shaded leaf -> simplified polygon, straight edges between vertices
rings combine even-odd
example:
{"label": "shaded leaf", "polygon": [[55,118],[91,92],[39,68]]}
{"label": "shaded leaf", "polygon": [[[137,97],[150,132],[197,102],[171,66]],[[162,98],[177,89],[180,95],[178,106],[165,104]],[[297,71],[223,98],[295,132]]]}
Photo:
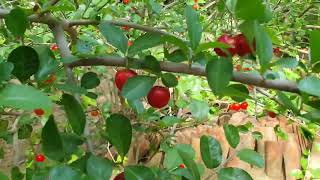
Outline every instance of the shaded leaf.
{"label": "shaded leaf", "polygon": [[130,100],[134,100],[138,99],[147,95],[154,84],[156,80],[156,78],[154,77],[142,75],[137,75],[139,76],[135,76],[128,79],[123,87],[121,92],[122,96]]}
{"label": "shaded leaf", "polygon": [[125,54],[127,50],[128,46],[128,40],[126,36],[125,36],[123,32],[120,28],[110,24],[111,23],[103,22],[99,25],[99,27],[100,31],[110,44],[121,51],[121,52]]}
{"label": "shaded leaf", "polygon": [[7,62],[2,62],[4,63],[0,63],[0,84],[3,81],[9,80],[10,78],[10,76],[14,68],[14,67],[13,63]]}
{"label": "shaded leaf", "polygon": [[193,6],[187,6],[185,12],[186,19],[188,31],[188,35],[191,42],[191,45],[192,49],[196,50],[201,40],[202,34],[202,26],[200,22],[199,16],[199,12],[195,11],[192,7]]}
{"label": "shaded leaf", "polygon": [[81,79],[81,86],[87,89],[92,89],[98,86],[99,86],[100,82],[100,80],[97,74],[93,72],[88,72],[84,74]]}
{"label": "shaded leaf", "polygon": [[218,173],[218,179],[221,180],[253,180],[253,178],[245,171],[241,169],[237,168],[233,168],[229,167],[230,168],[225,168],[221,169]]}
{"label": "shaded leaf", "polygon": [[232,148],[236,148],[240,141],[239,131],[238,131],[237,127],[233,126],[235,125],[226,124],[223,126],[224,130],[225,136],[229,144]]}
{"label": "shaded leaf", "polygon": [[178,85],[178,81],[176,77],[176,76],[171,73],[165,73],[161,75],[161,80],[163,84],[167,87],[174,87]]}
{"label": "shaded leaf", "polygon": [[80,180],[81,178],[81,173],[78,171],[70,167],[65,165],[60,165],[62,166],[57,166],[51,169],[49,173],[49,179],[54,180]]}
{"label": "shaded leaf", "polygon": [[28,26],[28,22],[27,16],[23,9],[19,8],[14,8],[16,9],[12,9],[9,14],[5,17],[5,23],[9,31],[15,36],[24,36],[24,34]]}
{"label": "shaded leaf", "polygon": [[127,166],[124,171],[125,173],[125,179],[132,180],[140,180],[155,179],[155,175],[152,171],[152,170],[147,167],[143,166]]}
{"label": "shaded leaf", "polygon": [[112,174],[112,163],[109,161],[93,155],[91,155],[87,162],[87,173],[89,178],[93,180],[103,180],[110,179],[110,178]]}
{"label": "shaded leaf", "polygon": [[240,150],[237,154],[237,157],[239,157],[239,159],[248,163],[251,165],[258,166],[256,167],[263,168],[265,164],[264,165],[264,160],[260,154],[253,150],[249,149],[244,149]]}
{"label": "shaded leaf", "polygon": [[209,136],[205,136],[205,135],[200,138],[200,146],[201,156],[203,161],[207,168],[211,168],[210,169],[218,167],[221,164],[222,160],[222,151],[220,143],[214,138]]}
{"label": "shaded leaf", "polygon": [[144,51],[142,50],[148,49],[159,45],[163,42],[162,41],[161,35],[153,33],[147,33],[139,37],[133,42],[132,46],[129,47],[128,54],[131,56],[133,56],[139,52]]}

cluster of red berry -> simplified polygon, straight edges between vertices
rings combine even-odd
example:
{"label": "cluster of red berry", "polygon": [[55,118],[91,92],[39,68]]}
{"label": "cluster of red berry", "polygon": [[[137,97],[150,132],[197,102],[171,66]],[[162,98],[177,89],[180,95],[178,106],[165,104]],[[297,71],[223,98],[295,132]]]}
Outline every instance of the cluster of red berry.
{"label": "cluster of red berry", "polygon": [[246,102],[242,102],[241,104],[239,103],[234,103],[230,104],[229,109],[229,110],[238,111],[242,109],[243,110],[247,110],[248,106],[248,103]]}
{"label": "cluster of red berry", "polygon": [[[168,88],[160,86],[154,86],[150,91],[147,96],[148,103],[153,107],[156,108],[161,108],[167,105],[170,99],[170,92]],[[124,85],[128,79],[137,75],[137,73],[129,69],[118,70],[115,76],[115,83],[117,88],[121,91]]]}
{"label": "cluster of red berry", "polygon": [[[228,55],[233,56],[236,54],[237,54],[242,57],[249,54],[252,54],[252,52],[251,48],[244,35],[243,34],[239,34],[235,36],[234,37],[226,34],[224,34],[218,38],[218,42],[220,42],[229,45],[227,46],[231,46],[227,49],[228,52],[223,51],[221,48],[215,48],[214,50],[218,56],[227,57]],[[253,45],[253,49],[255,46],[256,45]]]}
{"label": "cluster of red berry", "polygon": [[123,2],[125,5],[129,4],[130,0],[123,0]]}

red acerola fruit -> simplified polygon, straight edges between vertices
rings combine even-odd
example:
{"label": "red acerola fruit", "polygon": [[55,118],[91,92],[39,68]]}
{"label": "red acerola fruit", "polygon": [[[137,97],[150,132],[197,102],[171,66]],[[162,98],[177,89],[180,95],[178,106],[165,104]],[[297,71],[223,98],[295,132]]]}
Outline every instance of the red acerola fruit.
{"label": "red acerola fruit", "polygon": [[239,71],[237,72],[241,71],[241,65],[239,63],[238,65],[236,65],[235,69],[237,70],[235,71]]}
{"label": "red acerola fruit", "polygon": [[123,0],[123,3],[127,5],[127,3],[128,5],[130,1],[128,0]]}
{"label": "red acerola fruit", "polygon": [[240,105],[241,109],[246,110],[247,110],[248,106],[248,103],[246,102],[242,102]]}
{"label": "red acerola fruit", "polygon": [[246,67],[248,68],[243,68],[244,71],[251,71],[251,68],[250,68]]}
{"label": "red acerola fruit", "polygon": [[137,75],[137,73],[129,69],[125,69],[121,70],[118,70],[115,76],[115,83],[117,87],[121,92],[122,88],[128,79]]}
{"label": "red acerola fruit", "polygon": [[241,105],[238,103],[234,103],[229,106],[229,110],[238,111],[241,109]]}
{"label": "red acerola fruit", "polygon": [[35,156],[35,161],[38,162],[44,162],[45,160],[45,156],[41,154],[39,154]]}
{"label": "red acerola fruit", "polygon": [[269,117],[274,118],[278,115],[274,112],[270,111],[269,110],[268,115]]}
{"label": "red acerola fruit", "polygon": [[279,47],[275,47],[277,48],[273,48],[273,52],[275,56],[280,57],[281,55],[281,51]]}
{"label": "red acerola fruit", "polygon": [[234,37],[236,42],[236,50],[238,55],[242,57],[246,55],[251,54],[252,52],[250,48],[249,44],[246,39],[246,38],[243,34],[239,34]]}
{"label": "red acerola fruit", "polygon": [[56,79],[56,75],[55,74],[51,74],[47,80],[46,79],[45,84],[49,84],[53,83]]}
{"label": "red acerola fruit", "polygon": [[99,115],[99,111],[95,110],[94,110],[90,112],[91,116],[95,117]]}
{"label": "red acerola fruit", "polygon": [[126,31],[129,31],[130,29],[130,27],[126,25],[121,27],[123,28],[122,29]]}
{"label": "red acerola fruit", "polygon": [[198,3],[198,0],[194,0],[194,3]]}
{"label": "red acerola fruit", "polygon": [[118,174],[114,179],[115,180],[125,180],[125,176],[124,172],[122,172]]}
{"label": "red acerola fruit", "polygon": [[54,45],[51,45],[50,49],[53,51],[57,51],[59,47],[58,46],[57,44],[52,44]]}
{"label": "red acerola fruit", "polygon": [[39,108],[40,109],[34,109],[33,111],[36,115],[40,117],[41,116],[45,114],[43,113],[45,113],[43,109]]}
{"label": "red acerola fruit", "polygon": [[196,2],[193,6],[194,11],[195,10],[198,10],[199,8],[198,2],[197,4]]}
{"label": "red acerola fruit", "polygon": [[[231,47],[227,49],[231,56],[233,56],[237,53],[236,46],[236,41],[233,37],[226,34],[223,35],[218,38],[218,42],[220,42],[226,44],[230,46]],[[219,48],[214,48],[214,50],[218,56],[226,57],[229,55],[221,49]]]}
{"label": "red acerola fruit", "polygon": [[180,168],[182,169],[186,167],[185,166],[184,164],[180,164],[179,167]]}
{"label": "red acerola fruit", "polygon": [[168,88],[159,86],[154,86],[150,91],[148,94],[147,98],[148,102],[152,107],[157,108],[161,108],[167,105],[170,99],[170,92]]}
{"label": "red acerola fruit", "polygon": [[128,41],[128,47],[132,46],[133,43],[130,41]]}

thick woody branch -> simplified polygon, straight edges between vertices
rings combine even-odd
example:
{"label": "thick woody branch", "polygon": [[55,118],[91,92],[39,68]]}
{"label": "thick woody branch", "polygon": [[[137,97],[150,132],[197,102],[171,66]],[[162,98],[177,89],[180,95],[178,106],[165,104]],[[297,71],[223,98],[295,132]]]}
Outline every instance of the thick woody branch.
{"label": "thick woody branch", "polygon": [[[300,92],[295,82],[284,80],[265,80],[262,76],[250,73],[234,72],[233,75],[233,81],[256,86],[266,88],[284,91],[296,93]],[[68,65],[72,68],[80,66],[107,66],[126,67],[127,62],[128,60],[130,65],[131,58],[129,61],[127,58],[115,57],[100,57],[102,58],[96,57],[98,58],[88,58],[77,61]],[[168,62],[160,62],[161,70],[163,71],[177,73],[181,73],[199,76],[206,76],[205,68],[200,66],[192,65],[190,69],[188,64]],[[134,59],[136,63],[142,62],[142,60]]]}

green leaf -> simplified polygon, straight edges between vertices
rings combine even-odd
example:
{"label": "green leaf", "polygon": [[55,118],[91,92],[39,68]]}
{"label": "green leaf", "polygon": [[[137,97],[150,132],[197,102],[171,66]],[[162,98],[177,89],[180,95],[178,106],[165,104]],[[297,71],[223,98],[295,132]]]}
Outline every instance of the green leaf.
{"label": "green leaf", "polygon": [[288,141],[288,136],[286,132],[282,130],[279,124],[275,126],[274,129],[275,134],[283,140],[286,141]]}
{"label": "green leaf", "polygon": [[259,58],[260,66],[261,64],[262,71],[265,71],[269,66],[269,64],[272,58],[273,52],[272,43],[271,39],[267,33],[262,26],[257,23],[254,23],[254,33],[256,41],[256,53]]}
{"label": "green leaf", "polygon": [[15,36],[24,36],[24,34],[28,26],[28,22],[27,16],[23,9],[19,8],[14,8],[16,9],[12,9],[9,14],[5,17],[5,23],[9,31]]}
{"label": "green leaf", "polygon": [[59,63],[55,58],[53,53],[48,46],[40,46],[35,48],[36,52],[38,53],[40,64],[38,72],[34,75],[38,82],[40,82],[46,80],[48,76],[58,70],[59,66]]}
{"label": "green leaf", "polygon": [[257,131],[256,131],[252,132],[252,134],[253,138],[257,140],[258,141],[260,141],[263,137],[262,133]]}
{"label": "green leaf", "polygon": [[82,144],[83,144],[83,140],[78,136],[74,134],[66,133],[62,133],[61,136],[62,141],[63,145],[63,149],[66,157],[70,156],[78,150],[78,146]]}
{"label": "green leaf", "polygon": [[157,75],[161,73],[161,69],[159,61],[153,56],[149,55],[145,57],[143,62],[142,63],[142,68],[147,71],[151,73],[153,73]]}
{"label": "green leaf", "polygon": [[65,165],[60,165],[62,166],[58,166],[51,169],[49,173],[49,179],[54,180],[80,180],[81,178],[81,173],[78,171],[70,167]]}
{"label": "green leaf", "polygon": [[209,109],[210,111],[208,104],[206,102],[197,100],[192,100],[189,106],[189,110],[190,110],[193,117],[198,120],[203,120],[207,118],[209,113]]}
{"label": "green leaf", "polygon": [[207,79],[209,85],[213,92],[217,94],[223,93],[224,89],[226,89],[229,84],[230,80],[232,79],[233,73],[233,66],[230,60],[222,58],[221,59],[217,59],[209,61],[206,67]]}
{"label": "green leaf", "polygon": [[260,154],[253,150],[249,149],[244,149],[240,150],[237,154],[237,157],[241,158],[239,159],[241,160],[255,166],[260,167],[258,168],[263,168],[265,164],[264,165],[264,160]]}
{"label": "green leaf", "polygon": [[230,46],[224,43],[218,42],[205,42],[207,43],[203,43],[199,45],[195,53],[196,53],[196,54],[206,50],[216,48],[221,48],[226,49]]}
{"label": "green leaf", "polygon": [[122,96],[130,100],[134,100],[138,99],[147,95],[154,84],[156,80],[156,78],[154,77],[142,75],[138,75],[140,76],[135,76],[131,78],[128,79],[123,87],[122,91],[121,92]]}
{"label": "green leaf", "polygon": [[84,74],[81,79],[81,86],[87,89],[92,89],[98,86],[99,86],[100,82],[100,80],[97,74],[93,72],[88,72]]}
{"label": "green leaf", "polygon": [[282,102],[282,103],[284,106],[285,107],[291,110],[292,110],[293,113],[297,115],[299,114],[299,110],[292,102],[285,94],[279,91],[278,90],[277,94],[279,101]]}
{"label": "green leaf", "polygon": [[187,57],[192,58],[188,56],[190,56],[190,50],[186,42],[184,41],[183,40],[171,35],[165,35],[162,37],[162,41],[164,42],[168,42],[167,43],[175,45],[177,48],[178,46]]}
{"label": "green leaf", "polygon": [[0,171],[0,179],[3,180],[9,180],[9,179],[4,173]]}
{"label": "green leaf", "polygon": [[30,125],[24,125],[20,127],[19,126],[18,133],[18,139],[26,139],[30,137],[33,130],[32,126]]}
{"label": "green leaf", "polygon": [[220,143],[214,138],[209,136],[205,136],[205,135],[201,137],[200,142],[200,146],[201,156],[203,161],[207,168],[213,169],[211,168],[216,168],[221,164],[222,160],[222,151]]}
{"label": "green leaf", "polygon": [[45,125],[42,130],[41,138],[42,144],[42,150],[46,156],[50,158],[51,159],[59,161],[63,159],[64,158],[63,143],[59,132],[55,122],[54,119],[55,118],[51,115]]}
{"label": "green leaf", "polygon": [[195,156],[195,152],[191,145],[187,144],[177,144],[176,146],[167,150],[166,153],[164,161],[164,166],[165,168],[171,170],[169,169],[174,169],[178,167],[183,161],[179,155],[178,150],[180,151],[184,151],[189,157],[193,159]]}
{"label": "green leaf", "polygon": [[0,120],[0,132],[6,131],[8,127],[9,122],[6,120]]}
{"label": "green leaf", "polygon": [[218,179],[221,180],[253,180],[253,178],[245,171],[241,169],[237,168],[233,168],[229,167],[230,168],[225,168],[221,169],[218,173]]}
{"label": "green leaf", "polygon": [[298,62],[296,58],[290,57],[285,57],[287,58],[282,58],[278,60],[274,63],[274,65],[282,68],[295,68],[297,67],[299,62]]}
{"label": "green leaf", "polygon": [[85,88],[77,86],[76,84],[64,83],[66,84],[55,84],[55,87],[60,90],[66,92],[73,94],[86,94],[87,92],[87,90]]}
{"label": "green leaf", "polygon": [[271,20],[270,15],[270,13],[266,6],[262,0],[237,0],[236,2],[235,9],[235,13],[236,17],[245,20],[254,20],[267,21]]}
{"label": "green leaf", "polygon": [[142,51],[146,49],[148,49],[159,45],[162,43],[162,39],[160,34],[151,33],[147,33],[139,37],[133,42],[132,46],[129,47],[128,54],[131,56],[133,56]]}
{"label": "green leaf", "polygon": [[28,46],[20,46],[12,51],[9,55],[8,58],[8,62],[9,62],[13,63],[14,67],[12,74],[16,76],[20,81],[24,82],[27,80],[38,71],[39,67],[39,58],[37,52],[32,48]]}
{"label": "green leaf", "polygon": [[152,11],[156,13],[156,14],[160,14],[161,8],[161,6],[154,0],[148,0],[148,5]]}
{"label": "green leaf", "polygon": [[145,111],[143,103],[142,104],[141,100],[137,99],[135,100],[128,100],[128,103],[131,108],[137,113],[140,114],[144,112]]}
{"label": "green leaf", "polygon": [[199,16],[199,12],[195,11],[192,7],[193,6],[187,6],[185,10],[185,13],[187,25],[189,38],[191,42],[191,46],[193,50],[196,50],[201,40],[202,34],[202,26],[200,22]]}
{"label": "green leaf", "polygon": [[112,163],[109,161],[93,155],[91,155],[87,162],[87,174],[91,180],[103,180],[110,179],[110,178],[112,174]]}
{"label": "green leaf", "polygon": [[298,86],[299,90],[308,94],[320,97],[320,79],[315,76],[309,76],[301,80],[298,84]]}
{"label": "green leaf", "polygon": [[0,63],[0,84],[3,81],[9,80],[10,78],[10,76],[14,68],[14,65],[12,63],[8,62],[2,62],[4,63]]}
{"label": "green leaf", "polygon": [[174,87],[178,85],[178,81],[176,77],[176,76],[171,73],[165,73],[161,75],[161,80],[163,84],[167,87]]}
{"label": "green leaf", "polygon": [[143,166],[127,166],[124,171],[125,173],[125,179],[132,180],[149,180],[156,179],[155,176],[155,175],[151,169],[147,167]]}
{"label": "green leaf", "polygon": [[125,36],[123,32],[120,28],[110,24],[111,23],[104,22],[99,25],[100,30],[103,35],[107,40],[107,42],[111,44],[113,46],[118,49],[123,53],[125,54],[128,48],[128,40],[126,36]]}
{"label": "green leaf", "polygon": [[310,33],[310,46],[311,62],[312,64],[316,63],[320,61],[320,53],[319,48],[320,50],[320,43],[319,45],[320,39],[320,32],[319,30],[315,30],[311,32]]}
{"label": "green leaf", "polygon": [[186,153],[184,151],[178,150],[178,153],[182,159],[184,164],[187,168],[188,170],[191,174],[194,180],[200,180],[200,173],[198,168],[194,160]]}
{"label": "green leaf", "polygon": [[[0,160],[3,160],[4,159],[5,151],[4,153],[4,149],[2,146],[0,149]],[[0,180],[1,178],[1,170],[0,172]]]}
{"label": "green leaf", "polygon": [[51,102],[46,94],[30,86],[24,85],[20,85],[10,84],[0,91],[0,106],[2,106],[21,109],[26,110],[31,110],[39,108],[42,108],[45,112],[50,113],[51,113],[52,109],[52,102]]}
{"label": "green leaf", "polygon": [[226,124],[223,126],[224,130],[225,136],[229,144],[232,148],[236,148],[240,141],[239,131],[238,131],[237,127],[233,126],[235,125],[227,124]]}
{"label": "green leaf", "polygon": [[74,132],[79,135],[82,135],[83,132],[85,127],[86,121],[86,117],[84,111],[82,107],[76,99],[71,95],[67,94],[63,94],[61,101],[64,107],[68,121],[70,124]]}
{"label": "green leaf", "polygon": [[245,85],[241,84],[231,84],[223,91],[223,95],[228,96],[230,96],[234,101],[241,102],[245,101],[247,99],[251,99],[251,97],[249,95],[249,91]]}
{"label": "green leaf", "polygon": [[303,117],[309,120],[313,123],[318,124],[316,125],[320,125],[320,111],[318,110],[314,110],[316,111],[312,111],[305,114],[303,114]]}
{"label": "green leaf", "polygon": [[173,126],[173,125],[182,121],[181,119],[175,116],[166,116],[162,118],[160,122],[160,125],[163,127],[168,127]]}
{"label": "green leaf", "polygon": [[165,53],[165,58],[169,61],[179,63],[179,62],[183,62],[188,60],[187,57],[181,49],[178,49],[174,51],[171,54],[167,53],[169,52]]}
{"label": "green leaf", "polygon": [[15,168],[14,166],[11,170],[11,179],[14,180],[23,180],[24,176],[24,174],[20,172],[20,169],[19,168],[15,166]]}
{"label": "green leaf", "polygon": [[126,155],[129,149],[131,144],[132,134],[132,129],[131,124],[129,119],[128,119],[124,116],[120,114],[112,114],[106,121],[106,131],[108,139],[115,147],[122,158]]}

